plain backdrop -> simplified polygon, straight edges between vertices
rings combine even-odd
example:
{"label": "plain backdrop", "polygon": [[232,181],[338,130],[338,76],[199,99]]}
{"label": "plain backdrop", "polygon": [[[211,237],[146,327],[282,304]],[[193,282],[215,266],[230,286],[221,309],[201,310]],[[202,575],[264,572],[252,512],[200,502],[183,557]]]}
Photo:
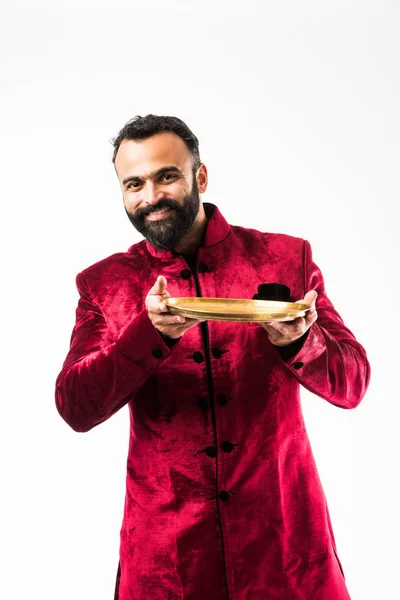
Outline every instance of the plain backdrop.
{"label": "plain backdrop", "polygon": [[328,295],[347,325],[366,349],[373,369],[370,387],[360,406],[348,412],[302,390],[302,402],[308,430],[331,515],[338,548],[352,600],[399,600],[399,393],[398,389],[399,197],[400,3],[395,1],[204,1],[90,2],[86,0],[30,2],[5,0],[0,7],[1,95],[1,348],[1,560],[0,597],[9,600],[109,600],[113,599],[125,489],[125,475],[129,428],[127,407],[100,426],[84,434],[75,433],[56,413],[53,385],[68,351],[78,297],[74,276],[89,265],[142,239],[127,219],[112,162],[110,141],[129,118],[150,113],[179,116],[199,138],[201,159],[208,167],[209,187],[201,199],[218,205],[228,222],[265,231],[286,233],[310,240],[314,259],[323,272]]}

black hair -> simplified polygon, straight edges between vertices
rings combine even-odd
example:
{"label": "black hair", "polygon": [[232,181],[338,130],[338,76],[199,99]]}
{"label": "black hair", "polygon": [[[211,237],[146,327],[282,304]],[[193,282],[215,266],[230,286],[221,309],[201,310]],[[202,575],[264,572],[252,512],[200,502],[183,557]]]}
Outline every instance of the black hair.
{"label": "black hair", "polygon": [[114,147],[112,160],[115,164],[115,159],[120,145],[123,140],[144,140],[158,133],[165,132],[172,132],[179,136],[185,143],[189,150],[192,157],[194,172],[200,167],[201,163],[199,152],[199,143],[198,139],[181,119],[171,116],[162,116],[149,114],[144,117],[137,115],[126,123],[115,138],[111,140]]}

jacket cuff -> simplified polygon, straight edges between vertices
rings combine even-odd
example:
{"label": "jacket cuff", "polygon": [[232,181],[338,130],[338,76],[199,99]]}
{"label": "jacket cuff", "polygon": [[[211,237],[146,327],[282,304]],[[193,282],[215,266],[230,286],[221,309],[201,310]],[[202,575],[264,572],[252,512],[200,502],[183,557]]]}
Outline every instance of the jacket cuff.
{"label": "jacket cuff", "polygon": [[306,333],[308,333],[307,337],[303,336],[301,339],[305,338],[301,346],[296,353],[291,355],[285,362],[290,369],[297,371],[301,368],[301,372],[307,372],[307,366],[318,358],[322,354],[326,351],[326,340],[323,332],[318,324],[314,323]]}
{"label": "jacket cuff", "polygon": [[171,349],[179,342],[181,338],[176,338],[174,339],[169,337],[158,331],[159,336],[160,336],[166,345]]}
{"label": "jacket cuff", "polygon": [[285,346],[276,346],[277,349],[282,359],[286,361],[295,356],[300,350],[303,346],[310,332],[310,328],[299,338],[293,342]]}

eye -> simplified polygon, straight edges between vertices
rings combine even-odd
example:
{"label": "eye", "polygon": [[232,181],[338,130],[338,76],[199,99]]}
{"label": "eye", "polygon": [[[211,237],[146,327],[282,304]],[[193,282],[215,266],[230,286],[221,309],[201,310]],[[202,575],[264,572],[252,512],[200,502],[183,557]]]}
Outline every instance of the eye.
{"label": "eye", "polygon": [[[126,190],[135,190],[143,184],[139,181],[130,181],[126,186]],[[173,179],[177,177],[177,175],[173,173],[165,173],[160,177],[160,181],[161,180],[166,177],[172,177]],[[167,181],[171,181],[169,178]]]}
{"label": "eye", "polygon": [[176,174],[168,173],[166,175],[165,173],[162,177],[162,178],[167,177],[176,177]]}
{"label": "eye", "polygon": [[135,184],[141,185],[137,183],[139,182],[130,182],[126,187],[126,189],[130,189],[134,188]]}

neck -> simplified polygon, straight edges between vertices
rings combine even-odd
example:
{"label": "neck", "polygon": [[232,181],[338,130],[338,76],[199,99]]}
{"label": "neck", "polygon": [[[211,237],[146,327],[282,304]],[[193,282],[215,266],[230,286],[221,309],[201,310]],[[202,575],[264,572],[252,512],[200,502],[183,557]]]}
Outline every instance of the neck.
{"label": "neck", "polygon": [[190,230],[187,234],[179,243],[175,248],[175,252],[181,254],[194,254],[202,239],[207,220],[203,205],[204,204],[200,203],[199,211],[195,221],[192,226]]}

